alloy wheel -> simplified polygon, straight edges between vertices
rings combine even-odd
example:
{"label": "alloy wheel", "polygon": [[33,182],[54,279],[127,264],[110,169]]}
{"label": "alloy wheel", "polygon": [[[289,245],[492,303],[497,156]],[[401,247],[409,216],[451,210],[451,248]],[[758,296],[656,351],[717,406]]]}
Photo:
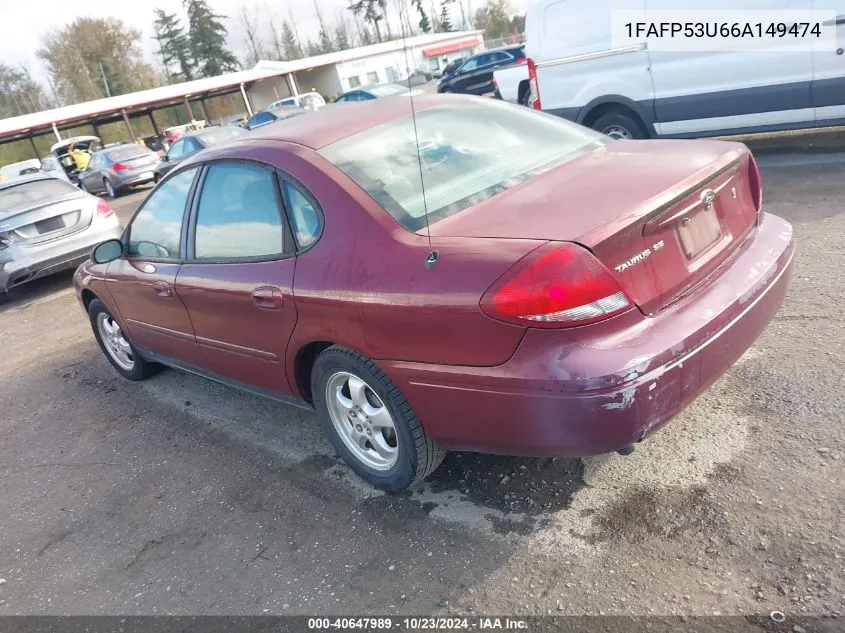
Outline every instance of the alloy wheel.
{"label": "alloy wheel", "polygon": [[127,371],[132,371],[135,363],[134,354],[131,346],[124,336],[120,327],[116,321],[108,314],[100,312],[97,316],[97,325],[99,333],[105,349],[114,362],[123,369]]}
{"label": "alloy wheel", "polygon": [[348,372],[341,371],[333,374],[326,383],[326,401],[328,412],[335,430],[343,442],[354,456],[363,464],[377,471],[388,471],[394,466],[399,456],[398,439],[393,418],[385,404],[368,384],[359,377]]}

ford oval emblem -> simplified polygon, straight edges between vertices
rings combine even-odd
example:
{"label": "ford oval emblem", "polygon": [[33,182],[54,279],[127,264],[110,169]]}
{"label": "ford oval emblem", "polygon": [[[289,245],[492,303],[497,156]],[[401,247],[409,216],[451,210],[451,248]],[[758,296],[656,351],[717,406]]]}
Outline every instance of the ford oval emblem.
{"label": "ford oval emblem", "polygon": [[702,192],[700,197],[703,203],[707,206],[711,206],[715,199],[715,192],[711,189],[707,189]]}

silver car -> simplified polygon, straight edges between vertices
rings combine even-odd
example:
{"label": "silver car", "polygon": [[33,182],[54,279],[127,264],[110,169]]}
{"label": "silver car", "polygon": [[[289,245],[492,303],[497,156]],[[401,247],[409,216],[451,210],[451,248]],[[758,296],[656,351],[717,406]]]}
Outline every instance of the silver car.
{"label": "silver car", "polygon": [[130,187],[153,182],[155,169],[161,160],[158,154],[141,145],[131,144],[121,144],[94,152],[86,169],[79,173],[80,186],[90,193],[105,193],[112,199]]}
{"label": "silver car", "polygon": [[68,182],[43,173],[38,173],[0,181],[0,304],[6,300],[8,289],[61,270],[75,267],[87,259],[93,247],[107,239],[120,238],[122,231],[118,218],[107,202],[82,191]]}

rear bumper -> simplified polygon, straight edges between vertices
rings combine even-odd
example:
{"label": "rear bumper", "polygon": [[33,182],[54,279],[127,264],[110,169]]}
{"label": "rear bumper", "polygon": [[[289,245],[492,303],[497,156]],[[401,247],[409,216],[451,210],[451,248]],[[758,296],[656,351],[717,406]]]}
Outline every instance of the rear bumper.
{"label": "rear bumper", "polygon": [[565,330],[528,330],[514,356],[504,365],[489,368],[428,365],[388,361],[379,363],[405,395],[429,434],[445,448],[526,455],[578,456],[612,451],[635,443],[662,425],[710,386],[751,346],[781,306],[790,281],[794,248],[791,225],[777,217],[765,214],[760,227],[719,272],[688,296],[648,318],[635,309],[598,324]]}
{"label": "rear bumper", "polygon": [[140,171],[127,174],[114,179],[113,184],[114,188],[120,188],[139,185],[149,183],[154,181],[155,167],[154,165],[147,170]]}
{"label": "rear bumper", "polygon": [[113,215],[108,218],[94,220],[91,226],[84,230],[72,235],[34,247],[16,249],[13,260],[4,259],[4,255],[12,256],[8,253],[0,252],[0,291],[4,291],[16,286],[68,269],[76,267],[88,258],[93,247],[106,240],[120,238],[123,233],[117,216]]}

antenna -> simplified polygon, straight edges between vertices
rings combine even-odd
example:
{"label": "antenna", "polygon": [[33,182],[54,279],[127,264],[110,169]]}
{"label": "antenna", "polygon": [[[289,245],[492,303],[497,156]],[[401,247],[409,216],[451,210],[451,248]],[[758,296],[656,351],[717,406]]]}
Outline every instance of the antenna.
{"label": "antenna", "polygon": [[410,23],[406,13],[410,3],[404,2],[400,5],[400,23],[402,30],[403,49],[406,69],[408,73],[407,80],[409,92],[408,96],[411,108],[411,115],[413,123],[415,146],[419,171],[423,206],[429,251],[424,264],[426,269],[431,269],[437,262],[440,256],[439,252],[433,249],[431,239],[424,175],[422,161],[414,100],[414,92],[412,84],[412,76],[417,70],[415,65],[412,66],[413,60],[409,58],[408,38],[409,34],[405,31],[405,25]]}

